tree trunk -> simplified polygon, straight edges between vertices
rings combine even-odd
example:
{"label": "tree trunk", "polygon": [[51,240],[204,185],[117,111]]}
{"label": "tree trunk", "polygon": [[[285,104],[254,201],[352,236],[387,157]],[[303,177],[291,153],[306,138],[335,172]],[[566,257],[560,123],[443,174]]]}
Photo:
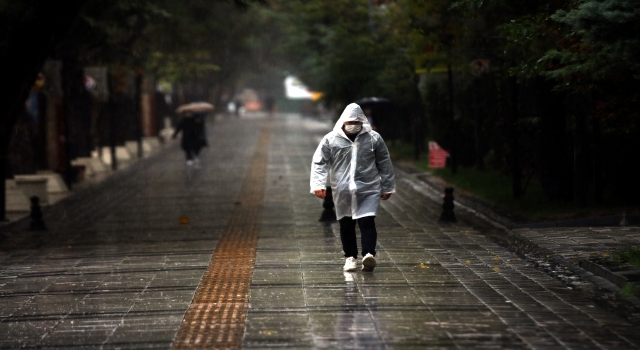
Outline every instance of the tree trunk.
{"label": "tree trunk", "polygon": [[0,186],[0,222],[7,221],[6,214],[6,185],[7,171],[8,155],[8,151],[10,140],[10,135],[7,133],[3,133],[0,143],[0,180],[3,182]]}
{"label": "tree trunk", "polygon": [[415,87],[412,91],[411,113],[414,121],[415,127],[414,136],[414,159],[419,160],[420,156],[424,150],[424,140],[425,136],[424,125],[426,124],[424,120],[424,108],[422,104],[422,100],[418,86],[419,78],[413,73],[412,78]]}
{"label": "tree trunk", "polygon": [[135,130],[137,146],[137,158],[143,158],[142,133],[142,102],[143,75],[143,71],[141,66],[135,66],[135,91],[134,95],[135,107],[135,114],[137,118],[136,130]]}
{"label": "tree trunk", "polygon": [[118,106],[121,99],[119,93],[117,96],[113,93],[110,93],[107,111],[107,117],[109,128],[109,149],[111,161],[111,169],[114,171],[118,170],[117,147],[118,129],[121,125],[120,121],[121,119],[119,113]]}
{"label": "tree trunk", "polygon": [[478,111],[478,95],[480,87],[480,82],[479,78],[475,78],[473,83],[472,94],[473,111],[474,121],[474,134],[475,162],[477,170],[484,170],[485,168],[484,159],[482,149],[482,139],[481,141],[482,133],[481,131],[482,127],[482,122],[480,114]]}
{"label": "tree trunk", "polygon": [[540,159],[539,166],[540,181],[543,191],[550,199],[568,201],[572,199],[572,171],[571,156],[568,152],[569,147],[567,134],[566,101],[565,93],[552,92],[553,82],[540,79],[534,81],[538,89],[536,98],[540,120],[540,134],[538,150]]}
{"label": "tree trunk", "polygon": [[84,6],[90,0],[68,0],[63,2],[43,1],[34,2],[0,39],[0,64],[1,74],[0,87],[3,92],[0,96],[0,133],[3,137],[3,146],[0,146],[0,165],[2,178],[0,202],[0,218],[4,218],[6,213],[6,201],[5,190],[6,167],[8,156],[8,138],[20,112],[24,107],[24,103],[35,79],[46,59],[51,53],[55,45],[60,42],[70,28]]}
{"label": "tree trunk", "polygon": [[420,142],[421,142],[419,129],[421,126],[416,112],[413,108],[410,112],[412,120],[412,127],[413,149],[413,156],[414,160],[419,160],[420,154],[420,147],[421,149]]}
{"label": "tree trunk", "polygon": [[586,114],[584,108],[584,99],[581,95],[577,94],[574,98],[575,135],[574,136],[574,203],[577,207],[582,208],[586,207],[586,193],[588,188],[587,183],[587,165],[586,142]]}
{"label": "tree trunk", "polygon": [[457,159],[458,155],[457,134],[457,130],[455,126],[454,95],[453,76],[452,67],[450,61],[447,65],[448,83],[448,95],[449,99],[448,104],[449,121],[449,125],[447,134],[450,140],[450,145],[451,169],[454,176],[457,172],[457,168],[458,164]]}
{"label": "tree trunk", "polygon": [[509,112],[508,120],[509,122],[509,133],[510,155],[512,179],[512,188],[513,196],[516,200],[522,197],[522,171],[520,155],[518,123],[519,119],[518,96],[518,84],[515,77],[508,78],[509,98]]}
{"label": "tree trunk", "polygon": [[601,130],[600,119],[592,116],[593,140],[593,144],[594,148],[593,153],[593,164],[594,186],[594,190],[595,202],[599,205],[603,204],[603,189],[604,185],[603,180],[603,170],[602,163],[603,159],[602,154],[603,145],[601,139],[602,139]]}
{"label": "tree trunk", "polygon": [[75,115],[81,111],[77,106],[78,100],[80,97],[79,89],[84,89],[83,85],[83,73],[78,61],[78,54],[72,49],[65,53],[62,62],[62,69],[61,73],[62,77],[63,95],[63,115],[62,119],[64,140],[64,146],[63,150],[64,156],[64,161],[63,178],[68,188],[71,189],[74,181],[74,176],[72,169],[71,161],[75,156],[77,152],[76,146],[77,136],[79,127],[74,125],[74,121],[78,121],[87,117]]}

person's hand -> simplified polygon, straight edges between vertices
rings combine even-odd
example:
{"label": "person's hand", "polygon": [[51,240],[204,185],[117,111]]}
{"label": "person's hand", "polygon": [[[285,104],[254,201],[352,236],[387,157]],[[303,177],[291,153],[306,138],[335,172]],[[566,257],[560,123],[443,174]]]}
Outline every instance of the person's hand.
{"label": "person's hand", "polygon": [[325,199],[326,195],[326,189],[317,189],[319,190],[315,190],[315,194],[318,198],[323,199]]}
{"label": "person's hand", "polygon": [[382,194],[381,197],[382,200],[388,200],[390,197],[392,193],[384,193],[386,194]]}

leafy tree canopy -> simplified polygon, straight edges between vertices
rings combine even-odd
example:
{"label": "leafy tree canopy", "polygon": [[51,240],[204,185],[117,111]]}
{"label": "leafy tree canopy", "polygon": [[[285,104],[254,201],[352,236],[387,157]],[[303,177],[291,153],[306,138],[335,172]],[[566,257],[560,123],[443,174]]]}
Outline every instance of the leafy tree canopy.
{"label": "leafy tree canopy", "polygon": [[640,8],[637,1],[627,0],[583,0],[576,6],[567,11],[561,10],[550,17],[554,20],[566,26],[566,39],[573,39],[568,46],[550,50],[541,60],[548,62],[558,62],[560,66],[547,73],[548,77],[565,80],[580,75],[585,76],[591,80],[599,80],[623,76],[630,74],[636,79],[640,79]]}

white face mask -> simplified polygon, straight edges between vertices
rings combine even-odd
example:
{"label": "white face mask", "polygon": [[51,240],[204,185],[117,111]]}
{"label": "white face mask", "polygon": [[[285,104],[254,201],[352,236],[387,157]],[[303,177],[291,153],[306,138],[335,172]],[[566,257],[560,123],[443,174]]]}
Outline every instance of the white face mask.
{"label": "white face mask", "polygon": [[360,132],[362,128],[362,125],[345,125],[345,131],[350,134],[355,134]]}

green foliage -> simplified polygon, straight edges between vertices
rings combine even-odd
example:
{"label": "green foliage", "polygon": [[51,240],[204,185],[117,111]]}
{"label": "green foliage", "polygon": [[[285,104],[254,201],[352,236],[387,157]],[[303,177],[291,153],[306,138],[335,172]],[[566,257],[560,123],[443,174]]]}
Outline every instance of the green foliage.
{"label": "green foliage", "polygon": [[441,75],[430,75],[425,81],[422,91],[426,109],[426,113],[428,117],[428,128],[431,130],[430,137],[434,140],[438,142],[444,147],[450,149],[450,142],[446,142],[451,139],[448,134],[448,124],[450,119],[449,114],[447,88],[445,78]]}
{"label": "green foliage", "polygon": [[411,0],[404,2],[404,10],[408,15],[408,20],[410,24],[409,41],[407,50],[409,56],[413,58],[416,68],[430,70],[436,68],[442,68],[448,64],[457,65],[460,58],[457,53],[463,43],[464,28],[463,23],[464,19],[456,6],[451,6],[451,2],[442,0],[426,1]]}
{"label": "green foliage", "polygon": [[500,33],[506,38],[505,55],[513,61],[520,63],[510,69],[509,73],[518,77],[522,81],[528,79],[532,79],[540,75],[547,67],[542,61],[542,56],[547,48],[553,46],[548,37],[539,31],[541,28],[549,24],[550,20],[547,16],[526,16],[499,26]]}
{"label": "green foliage", "polygon": [[278,22],[282,29],[281,41],[277,50],[288,63],[289,72],[294,73],[312,89],[323,93],[323,103],[340,111],[347,104],[364,97],[375,96],[390,99],[397,106],[396,110],[371,108],[371,114],[385,139],[390,139],[419,137],[410,128],[420,128],[422,109],[414,58],[411,54],[412,4],[402,1],[379,6],[373,5],[367,0],[305,1],[276,1],[274,8],[279,13]]}
{"label": "green foliage", "polygon": [[631,283],[627,283],[621,290],[621,294],[628,297],[631,296],[635,296],[640,295],[640,288],[636,287],[632,284]]}
{"label": "green foliage", "polygon": [[343,104],[351,102],[375,90],[376,76],[384,60],[380,53],[380,45],[370,27],[368,0],[343,0],[328,2],[313,2],[296,0],[279,3],[279,9],[284,14],[280,18],[283,29],[282,46],[278,49],[286,55],[291,64],[291,70],[314,89],[323,91],[325,102]]}
{"label": "green foliage", "polygon": [[511,179],[503,173],[495,171],[481,171],[471,168],[462,168],[454,176],[449,169],[436,169],[431,172],[441,177],[450,183],[456,188],[461,190],[470,192],[477,196],[485,199],[490,203],[496,204],[513,212],[516,212],[533,220],[540,218],[548,217],[558,213],[566,212],[570,207],[567,203],[555,203],[549,200],[545,194],[539,182],[535,181],[531,182],[527,188],[523,199],[517,200],[513,198],[511,184]]}
{"label": "green foliage", "polygon": [[[614,0],[596,1],[582,1],[582,4],[568,12],[560,11],[552,17],[559,22],[567,24],[576,31],[587,41],[608,48],[613,59],[637,59],[637,47],[639,39],[637,35],[640,28],[640,10],[636,1],[622,0]],[[631,45],[631,47],[620,47],[621,42]],[[605,44],[611,44],[610,48]]]}
{"label": "green foliage", "polygon": [[96,0],[89,4],[62,46],[63,50],[77,52],[84,65],[130,66],[145,68],[147,73],[168,81],[185,83],[197,80],[209,86],[235,82],[243,69],[252,66],[252,48],[249,40],[259,31],[254,17],[256,4],[264,4],[263,0],[196,0],[185,3],[166,0],[134,0],[120,1]]}
{"label": "green foliage", "polygon": [[158,5],[167,15],[150,22],[145,32],[147,39],[147,59],[145,67],[148,73],[161,80],[190,85],[197,84],[206,89],[210,89],[219,96],[223,90],[232,91],[246,72],[259,69],[267,59],[264,54],[264,45],[260,39],[267,30],[261,28],[265,20],[256,4],[264,4],[264,1],[243,0],[225,1],[196,0],[185,3],[168,0],[156,0]]}
{"label": "green foliage", "polygon": [[640,29],[640,10],[637,6],[637,2],[629,0],[590,0],[570,1],[564,0],[555,3],[544,11],[537,11],[507,22],[500,26],[501,34],[507,38],[506,53],[516,64],[509,72],[521,79],[530,79],[540,76],[557,81],[557,89],[576,91],[583,91],[594,88],[600,82],[630,75],[640,79],[640,40],[638,36]]}
{"label": "green foliage", "polygon": [[[413,145],[409,143],[401,141],[394,141],[393,142],[387,141],[385,142],[388,148],[391,157],[394,162],[399,161],[403,162],[406,161],[411,161],[413,156]],[[418,161],[428,161],[428,157],[425,153]],[[427,170],[426,166],[425,168],[418,168],[422,170]]]}
{"label": "green foliage", "polygon": [[636,79],[640,79],[640,22],[640,9],[636,1],[624,0],[583,0],[575,7],[567,11],[559,11],[550,17],[556,21],[567,26],[568,37],[574,37],[578,39],[570,46],[562,50],[551,50],[543,57],[543,61],[558,61],[560,67],[551,71],[546,75],[552,78],[565,80],[580,75],[595,81],[632,74]]}
{"label": "green foliage", "polygon": [[620,252],[617,256],[617,260],[618,260],[624,263],[629,263],[638,268],[640,268],[640,248],[631,248]]}
{"label": "green foliage", "polygon": [[524,196],[520,199],[514,199],[511,190],[511,178],[503,173],[495,170],[481,171],[471,168],[461,168],[454,176],[450,169],[430,169],[426,161],[421,164],[422,169],[442,178],[451,184],[457,189],[471,193],[497,206],[495,210],[506,215],[510,213],[515,213],[529,222],[536,221],[568,220],[585,217],[594,212],[604,215],[612,215],[630,209],[621,204],[611,205],[604,207],[592,203],[586,208],[577,209],[571,202],[551,200],[546,194],[539,180],[532,178],[526,189]]}
{"label": "green foliage", "polygon": [[0,0],[0,33],[4,32],[10,27],[12,23],[18,16],[24,12],[27,6],[23,1]]}
{"label": "green foliage", "polygon": [[199,76],[207,76],[219,71],[222,69],[218,65],[211,63],[211,58],[208,52],[193,53],[163,53],[156,50],[151,56],[147,63],[148,69],[163,80],[176,83],[179,82],[187,82]]}
{"label": "green foliage", "polygon": [[115,1],[97,0],[90,3],[80,17],[66,40],[61,45],[64,50],[75,51],[85,64],[99,64],[104,65],[121,64],[140,64],[139,62],[145,60],[148,53],[148,42],[144,38],[147,25],[151,22],[157,21],[170,16],[164,9],[151,0]]}

